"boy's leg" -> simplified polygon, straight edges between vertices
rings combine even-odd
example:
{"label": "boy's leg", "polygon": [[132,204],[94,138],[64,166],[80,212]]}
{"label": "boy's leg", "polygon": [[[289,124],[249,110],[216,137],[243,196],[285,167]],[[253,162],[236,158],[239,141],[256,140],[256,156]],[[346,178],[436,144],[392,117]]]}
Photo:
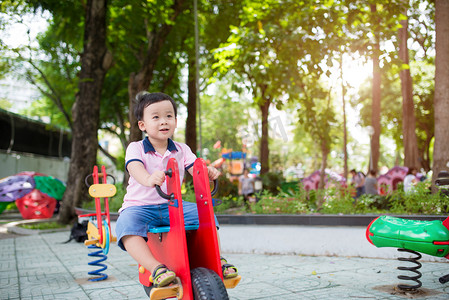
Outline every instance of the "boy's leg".
{"label": "boy's leg", "polygon": [[[129,236],[123,236],[122,241],[124,246],[127,251],[133,258],[136,261],[147,270],[150,270],[154,277],[157,275],[162,274],[154,282],[154,284],[164,286],[172,282],[175,278],[175,274],[171,271],[163,272],[164,268],[159,269],[155,274],[156,269],[161,263],[155,259],[148,246],[145,240],[140,236],[127,235]],[[163,282],[167,277],[171,277],[171,280],[167,279],[167,282]]]}
{"label": "boy's leg", "polygon": [[126,250],[131,256],[136,261],[141,265],[147,270],[153,271],[160,263],[155,259],[150,250],[145,240],[140,236],[127,235],[129,236],[123,236],[122,240]]}
{"label": "boy's leg", "polygon": [[[198,215],[197,204],[195,203],[183,201],[183,205],[184,219],[186,225],[188,225],[199,224],[198,217]],[[219,223],[218,225],[218,220],[214,214],[215,221],[216,223],[217,235],[219,251],[221,254],[221,246],[220,239],[218,231]],[[226,276],[230,276],[229,275],[236,272],[235,269],[231,268],[227,268],[224,272],[225,277]],[[221,264],[222,266],[226,264],[227,264],[226,260],[221,259]]]}
{"label": "boy's leg", "polygon": [[[234,267],[228,267],[227,269],[226,267],[223,273],[223,276],[226,277],[231,276],[231,274],[236,273],[236,268]],[[221,255],[221,247],[220,238],[218,232],[218,227],[217,230],[217,236],[219,247],[220,254],[221,260],[220,259],[222,268],[223,268],[223,265],[228,264],[226,259],[224,259]]]}
{"label": "boy's leg", "polygon": [[162,263],[155,259],[146,242],[146,238],[149,224],[156,226],[160,223],[159,217],[161,211],[166,207],[156,205],[152,206],[130,207],[122,211],[120,214],[116,224],[116,233],[119,247],[128,252],[134,260],[154,275],[161,274],[155,283],[158,284],[162,282],[165,278],[170,277],[175,278],[175,274],[171,272],[162,273],[165,269],[161,268],[154,274],[155,269]]}

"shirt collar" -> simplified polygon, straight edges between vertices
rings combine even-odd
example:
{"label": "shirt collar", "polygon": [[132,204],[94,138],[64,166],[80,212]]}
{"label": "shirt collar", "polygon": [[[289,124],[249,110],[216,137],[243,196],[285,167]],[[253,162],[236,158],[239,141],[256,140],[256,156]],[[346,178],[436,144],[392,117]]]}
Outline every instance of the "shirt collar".
{"label": "shirt collar", "polygon": [[[154,147],[149,140],[147,136],[143,141],[144,148],[144,152],[146,153],[150,151],[155,152],[157,152],[156,151]],[[174,142],[170,139],[168,139],[168,143],[167,148],[170,152],[174,151],[178,151]]]}

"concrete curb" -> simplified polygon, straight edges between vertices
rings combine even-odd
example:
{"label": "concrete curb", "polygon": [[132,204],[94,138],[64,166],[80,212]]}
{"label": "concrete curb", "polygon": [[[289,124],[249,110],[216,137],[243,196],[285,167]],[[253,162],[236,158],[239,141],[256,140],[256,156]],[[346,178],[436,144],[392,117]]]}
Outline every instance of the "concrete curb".
{"label": "concrete curb", "polygon": [[[281,214],[267,215],[247,214],[241,215],[217,214],[217,217],[220,224],[239,225],[293,225],[316,226],[368,226],[372,220],[373,220],[381,215],[303,215]],[[417,220],[439,220],[443,221],[448,216],[440,215],[391,215],[391,216],[408,219]]]}
{"label": "concrete curb", "polygon": [[[255,214],[246,213],[246,214],[237,215],[233,214],[216,214],[217,217],[220,224],[239,225],[294,225],[317,226],[368,226],[372,220],[382,215],[390,215],[396,217],[414,220],[425,220],[429,221],[434,220],[438,220],[442,221],[448,217],[444,215],[402,215],[384,214],[362,215],[350,215],[336,214],[334,215],[326,214]],[[77,215],[94,213],[96,211],[79,208],[75,208]],[[111,221],[116,221],[119,214],[111,212],[110,217]]]}

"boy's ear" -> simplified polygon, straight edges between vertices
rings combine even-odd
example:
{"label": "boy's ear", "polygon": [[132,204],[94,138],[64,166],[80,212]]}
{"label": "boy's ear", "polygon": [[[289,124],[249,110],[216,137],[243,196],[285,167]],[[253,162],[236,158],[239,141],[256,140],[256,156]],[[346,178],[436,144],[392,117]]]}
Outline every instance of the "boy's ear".
{"label": "boy's ear", "polygon": [[146,128],[145,130],[145,125],[143,121],[138,121],[138,126],[141,131],[145,132]]}

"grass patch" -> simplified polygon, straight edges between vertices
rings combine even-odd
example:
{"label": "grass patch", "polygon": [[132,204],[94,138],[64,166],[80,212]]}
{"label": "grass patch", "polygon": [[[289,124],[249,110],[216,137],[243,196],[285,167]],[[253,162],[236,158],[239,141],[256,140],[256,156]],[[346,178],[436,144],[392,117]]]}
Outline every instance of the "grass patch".
{"label": "grass patch", "polygon": [[22,224],[18,224],[17,226],[22,228],[36,230],[58,229],[67,227],[67,225],[61,224],[57,222],[39,222],[41,223]]}

